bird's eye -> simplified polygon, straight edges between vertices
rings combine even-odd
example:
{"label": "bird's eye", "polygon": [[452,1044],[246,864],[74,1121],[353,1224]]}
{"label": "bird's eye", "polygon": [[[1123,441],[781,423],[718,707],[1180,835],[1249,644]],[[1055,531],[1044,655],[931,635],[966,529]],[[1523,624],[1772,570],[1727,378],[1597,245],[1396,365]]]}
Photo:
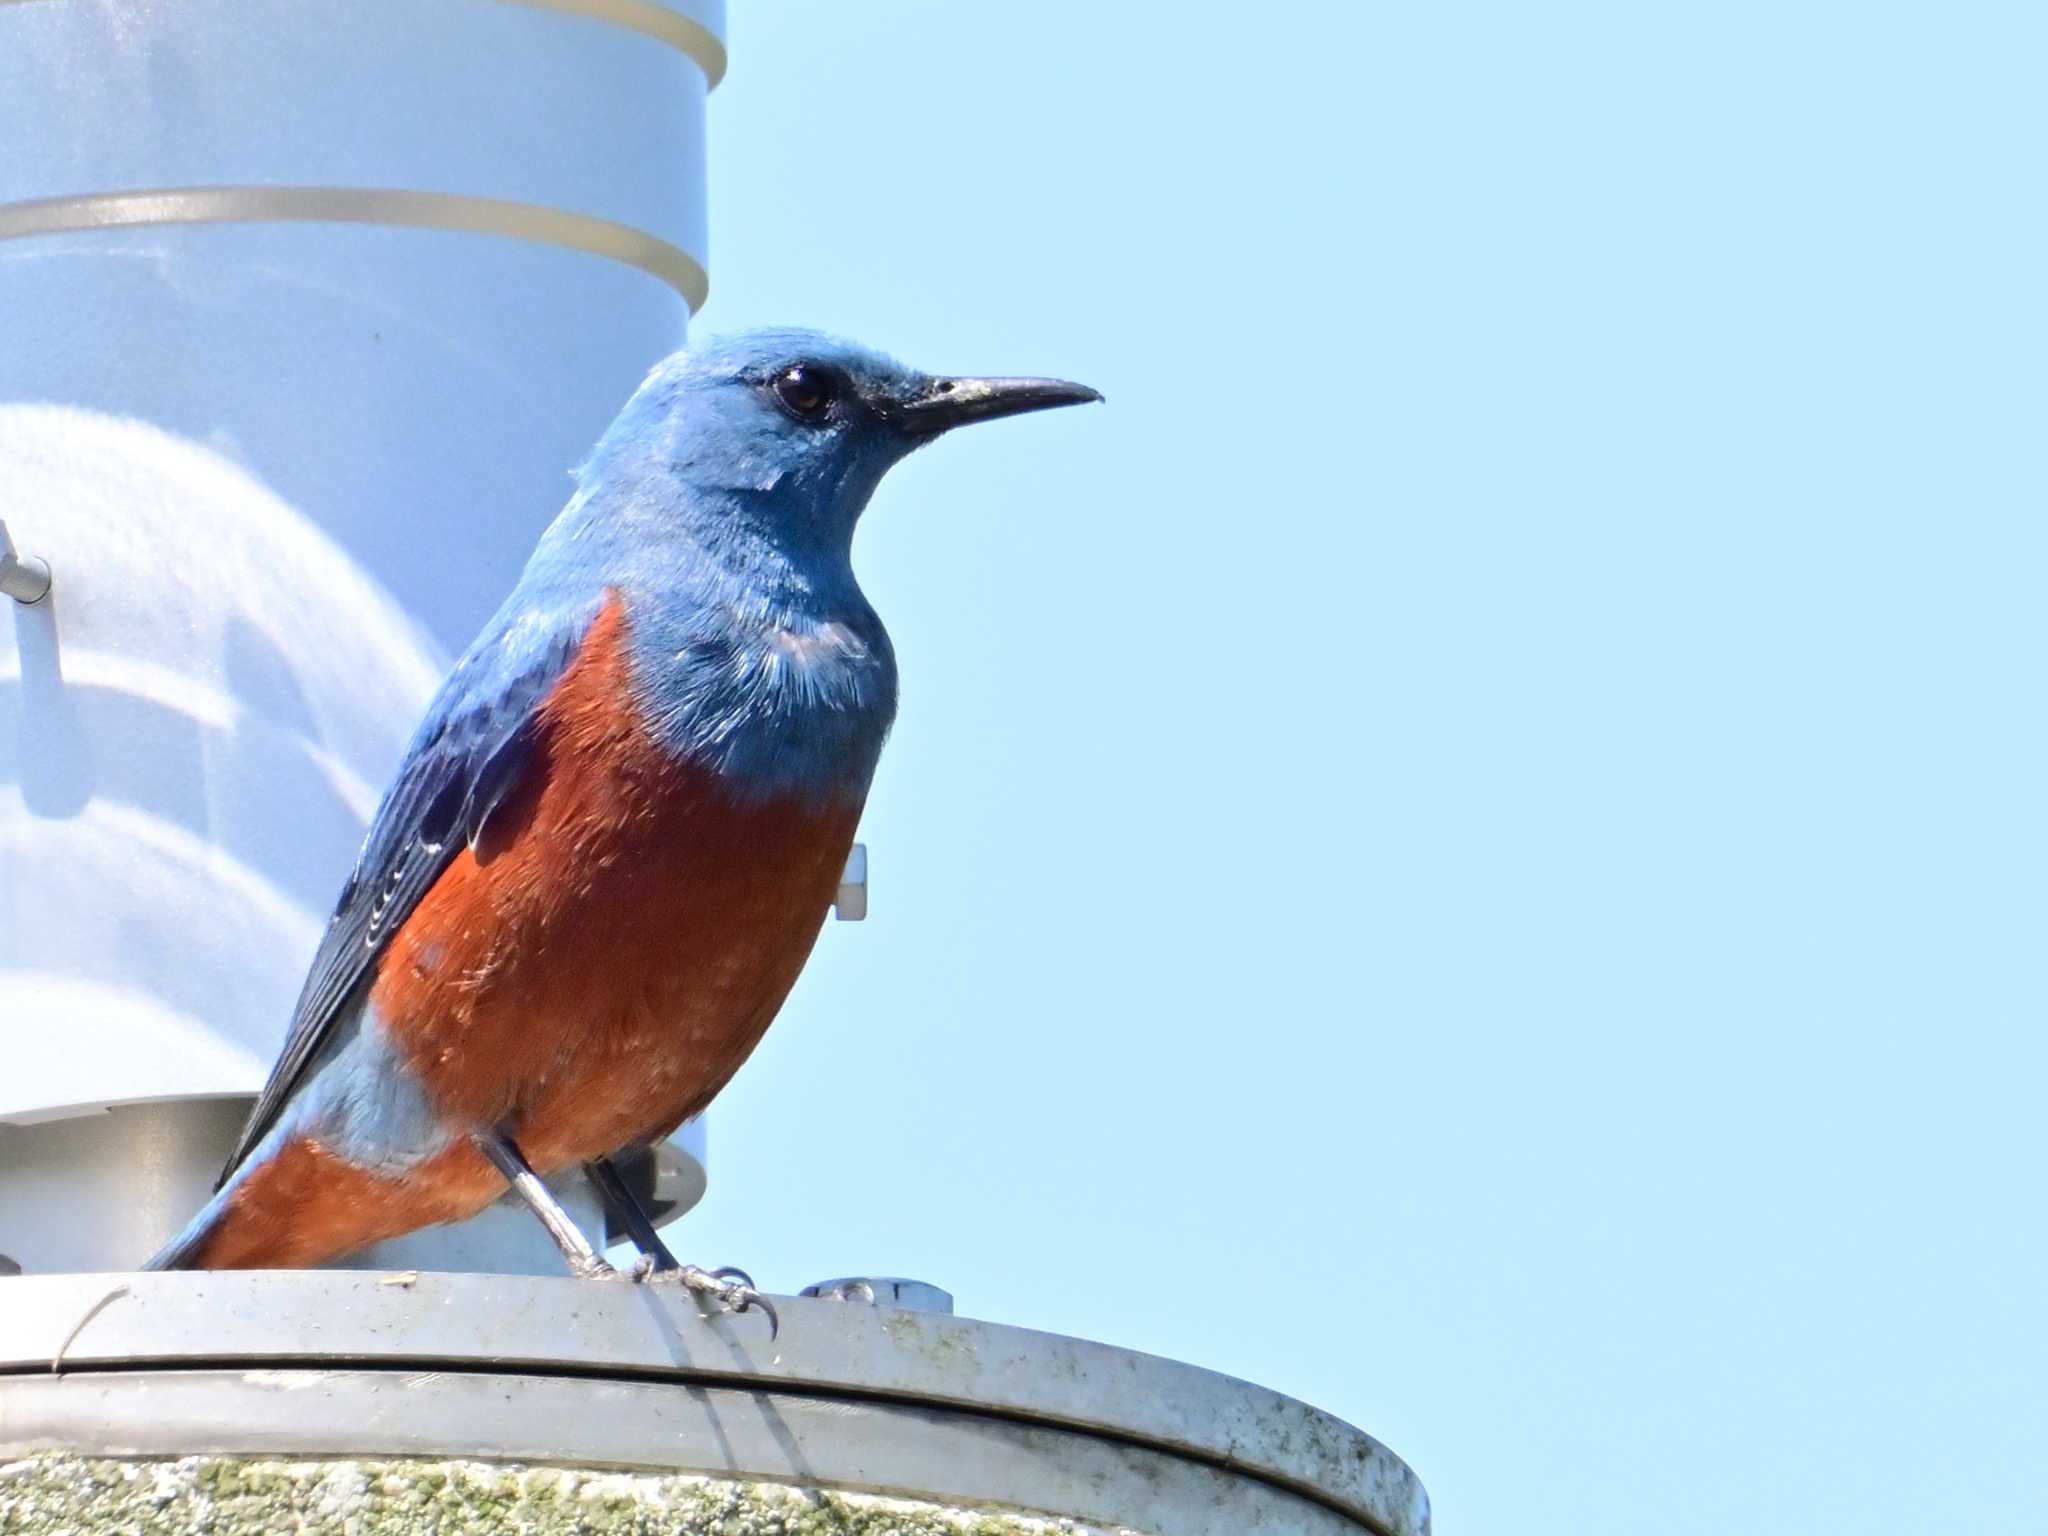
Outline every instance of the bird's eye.
{"label": "bird's eye", "polygon": [[829,411],[834,399],[834,379],[826,370],[810,365],[798,364],[787,368],[774,378],[772,386],[779,401],[793,415],[802,420],[815,421],[822,419]]}

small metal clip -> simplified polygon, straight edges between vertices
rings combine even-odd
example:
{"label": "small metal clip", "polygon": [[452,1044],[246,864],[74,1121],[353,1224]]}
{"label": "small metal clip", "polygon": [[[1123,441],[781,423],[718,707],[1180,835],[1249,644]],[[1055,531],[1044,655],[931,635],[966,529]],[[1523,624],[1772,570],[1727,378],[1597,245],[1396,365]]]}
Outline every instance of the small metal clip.
{"label": "small metal clip", "polygon": [[852,847],[833,902],[835,915],[839,921],[860,921],[866,919],[868,906],[868,875],[867,852],[864,844],[856,842]]}
{"label": "small metal clip", "polygon": [[33,556],[21,557],[17,553],[4,523],[0,521],[0,592],[24,605],[33,605],[43,600],[50,590],[52,581],[50,568],[46,562]]}

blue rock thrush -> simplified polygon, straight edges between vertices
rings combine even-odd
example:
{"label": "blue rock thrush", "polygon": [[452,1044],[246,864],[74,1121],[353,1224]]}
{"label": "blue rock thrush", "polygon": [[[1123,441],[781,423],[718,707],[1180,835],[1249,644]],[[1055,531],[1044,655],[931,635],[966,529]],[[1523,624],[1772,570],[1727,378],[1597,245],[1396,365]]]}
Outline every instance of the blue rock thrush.
{"label": "blue rock thrush", "polygon": [[421,1226],[470,1217],[512,1186],[545,1224],[578,1275],[613,1274],[537,1177],[582,1164],[655,1269],[738,1308],[761,1301],[743,1275],[676,1264],[610,1159],[662,1137],[707,1105],[746,1059],[788,995],[827,914],[897,703],[893,647],[850,568],[853,528],[885,471],[910,452],[960,424],[1099,399],[1093,389],[1055,380],[933,377],[815,332],[756,332],[686,350],[657,366],[602,439],[510,597],[453,669],[410,744],[318,950],[280,1055],[213,1198],[151,1268],[312,1266]]}

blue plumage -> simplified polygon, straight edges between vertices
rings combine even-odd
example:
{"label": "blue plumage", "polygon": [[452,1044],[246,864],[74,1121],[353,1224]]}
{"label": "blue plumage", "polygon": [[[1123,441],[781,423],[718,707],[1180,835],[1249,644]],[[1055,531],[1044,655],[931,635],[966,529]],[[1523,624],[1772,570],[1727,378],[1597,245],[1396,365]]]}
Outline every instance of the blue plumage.
{"label": "blue plumage", "polygon": [[755,332],[689,349],[656,367],[577,473],[576,493],[540,542],[517,587],[456,665],[431,705],[379,810],[311,969],[283,1050],[224,1175],[223,1191],[156,1265],[202,1265],[237,1205],[236,1187],[301,1139],[355,1169],[396,1176],[466,1137],[482,1144],[503,1128],[451,1120],[411,1076],[400,1047],[422,1021],[379,1017],[367,1002],[391,942],[508,799],[534,789],[536,721],[608,604],[623,612],[628,675],[620,718],[641,722],[665,760],[707,778],[713,799],[734,806],[782,806],[832,824],[858,814],[895,713],[897,678],[893,648],[851,570],[854,525],[885,471],[906,454],[957,424],[1098,397],[1058,381],[933,378],[843,341],[795,330]]}

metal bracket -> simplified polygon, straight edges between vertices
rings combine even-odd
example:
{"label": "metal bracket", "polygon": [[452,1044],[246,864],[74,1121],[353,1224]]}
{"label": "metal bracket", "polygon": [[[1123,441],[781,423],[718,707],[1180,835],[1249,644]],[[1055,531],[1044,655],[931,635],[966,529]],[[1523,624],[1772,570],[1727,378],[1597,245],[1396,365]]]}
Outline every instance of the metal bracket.
{"label": "metal bracket", "polygon": [[868,868],[867,851],[864,844],[856,842],[852,847],[833,904],[835,916],[841,921],[861,921],[866,918],[868,906]]}
{"label": "metal bracket", "polygon": [[32,605],[40,602],[47,596],[52,584],[51,570],[46,562],[33,556],[21,557],[17,553],[4,523],[0,520],[0,592],[22,605]]}

